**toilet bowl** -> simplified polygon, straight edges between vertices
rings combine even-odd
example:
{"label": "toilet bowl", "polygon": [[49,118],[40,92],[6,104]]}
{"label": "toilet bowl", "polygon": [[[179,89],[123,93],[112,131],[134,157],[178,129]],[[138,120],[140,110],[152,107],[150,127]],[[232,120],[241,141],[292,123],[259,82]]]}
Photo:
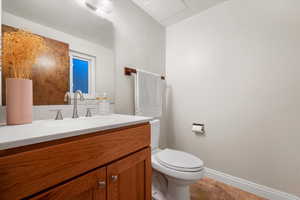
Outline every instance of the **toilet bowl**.
{"label": "toilet bowl", "polygon": [[[158,120],[154,120],[156,121],[151,122],[152,145],[152,167],[154,171],[153,175],[154,174],[160,174],[160,181],[155,180],[158,176],[153,176],[153,190],[155,190],[153,193],[153,199],[158,200],[190,200],[189,184],[190,185],[194,183],[201,179],[204,175],[204,163],[200,159],[195,156],[188,153],[171,149],[164,149],[162,150],[158,148],[159,129],[160,125]],[[165,178],[163,181],[161,177]]]}
{"label": "toilet bowl", "polygon": [[163,195],[166,200],[189,200],[190,198],[189,185],[194,183],[201,179],[204,175],[204,166],[202,161],[198,158],[190,154],[183,152],[170,149],[166,149],[164,150],[157,151],[154,153],[152,153],[152,166],[156,173],[160,173],[166,179],[165,184],[167,185],[163,187],[167,188],[165,190],[161,190],[155,186],[158,190],[162,191]]}

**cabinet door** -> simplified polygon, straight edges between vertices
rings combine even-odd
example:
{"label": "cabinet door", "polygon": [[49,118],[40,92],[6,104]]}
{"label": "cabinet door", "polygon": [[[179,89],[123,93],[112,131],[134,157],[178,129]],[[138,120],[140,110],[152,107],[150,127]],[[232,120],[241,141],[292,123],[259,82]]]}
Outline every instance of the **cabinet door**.
{"label": "cabinet door", "polygon": [[32,200],[106,200],[106,168],[102,168],[97,170],[96,170],[75,179],[71,181],[56,187],[48,191],[29,199]]}
{"label": "cabinet door", "polygon": [[151,178],[152,174],[151,159],[151,152],[150,148],[148,148],[133,154],[121,160],[117,161],[113,163],[107,167],[108,183],[108,200],[151,200]]}

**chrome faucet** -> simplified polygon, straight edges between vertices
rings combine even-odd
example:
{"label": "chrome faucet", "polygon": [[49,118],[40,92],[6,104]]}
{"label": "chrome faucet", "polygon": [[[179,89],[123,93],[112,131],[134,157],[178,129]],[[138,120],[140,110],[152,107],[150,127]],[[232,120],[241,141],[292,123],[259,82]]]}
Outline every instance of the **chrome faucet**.
{"label": "chrome faucet", "polygon": [[[84,97],[82,92],[79,90],[77,90],[74,94],[74,99],[73,114],[72,118],[79,118],[78,112],[78,108],[77,104],[78,96],[79,94],[79,99],[80,101],[84,101]],[[70,104],[71,95],[70,92],[68,92],[65,94],[64,101],[69,103],[67,104]]]}
{"label": "chrome faucet", "polygon": [[84,97],[82,92],[79,90],[77,90],[74,94],[74,101],[73,114],[72,118],[79,118],[77,104],[77,97],[79,94],[79,99],[80,101],[84,101]]}

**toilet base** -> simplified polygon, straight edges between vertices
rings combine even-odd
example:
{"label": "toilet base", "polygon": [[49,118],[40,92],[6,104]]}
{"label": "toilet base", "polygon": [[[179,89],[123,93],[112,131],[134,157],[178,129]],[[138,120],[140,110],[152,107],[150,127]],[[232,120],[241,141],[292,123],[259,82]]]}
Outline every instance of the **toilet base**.
{"label": "toilet base", "polygon": [[187,185],[180,185],[173,182],[169,182],[168,185],[167,200],[190,200],[190,195],[189,186]]}
{"label": "toilet base", "polygon": [[186,180],[182,180],[162,174],[161,173],[156,171],[157,170],[153,170],[152,181],[152,199],[157,200],[191,200],[189,186],[195,182],[197,181],[195,180],[188,181]]}
{"label": "toilet base", "polygon": [[190,200],[190,195],[189,186],[185,186],[174,184],[170,183],[172,184],[168,184],[168,187],[167,192],[163,193],[158,189],[154,187],[152,187],[152,199],[155,200]]}

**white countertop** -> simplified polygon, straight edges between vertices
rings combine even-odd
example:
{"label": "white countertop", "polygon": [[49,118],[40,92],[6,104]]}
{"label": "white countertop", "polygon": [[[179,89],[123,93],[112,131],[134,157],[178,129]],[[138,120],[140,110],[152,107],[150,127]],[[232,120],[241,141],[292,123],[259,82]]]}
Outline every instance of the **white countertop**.
{"label": "white countertop", "polygon": [[59,139],[75,136],[116,128],[132,125],[148,122],[153,118],[146,117],[127,115],[122,115],[112,114],[114,115],[102,116],[95,116],[88,118],[82,117],[84,118],[75,119],[65,118],[67,119],[57,121],[53,120],[45,120],[35,121],[31,124],[20,125],[16,126],[0,126],[0,150],[8,149],[43,142]]}

